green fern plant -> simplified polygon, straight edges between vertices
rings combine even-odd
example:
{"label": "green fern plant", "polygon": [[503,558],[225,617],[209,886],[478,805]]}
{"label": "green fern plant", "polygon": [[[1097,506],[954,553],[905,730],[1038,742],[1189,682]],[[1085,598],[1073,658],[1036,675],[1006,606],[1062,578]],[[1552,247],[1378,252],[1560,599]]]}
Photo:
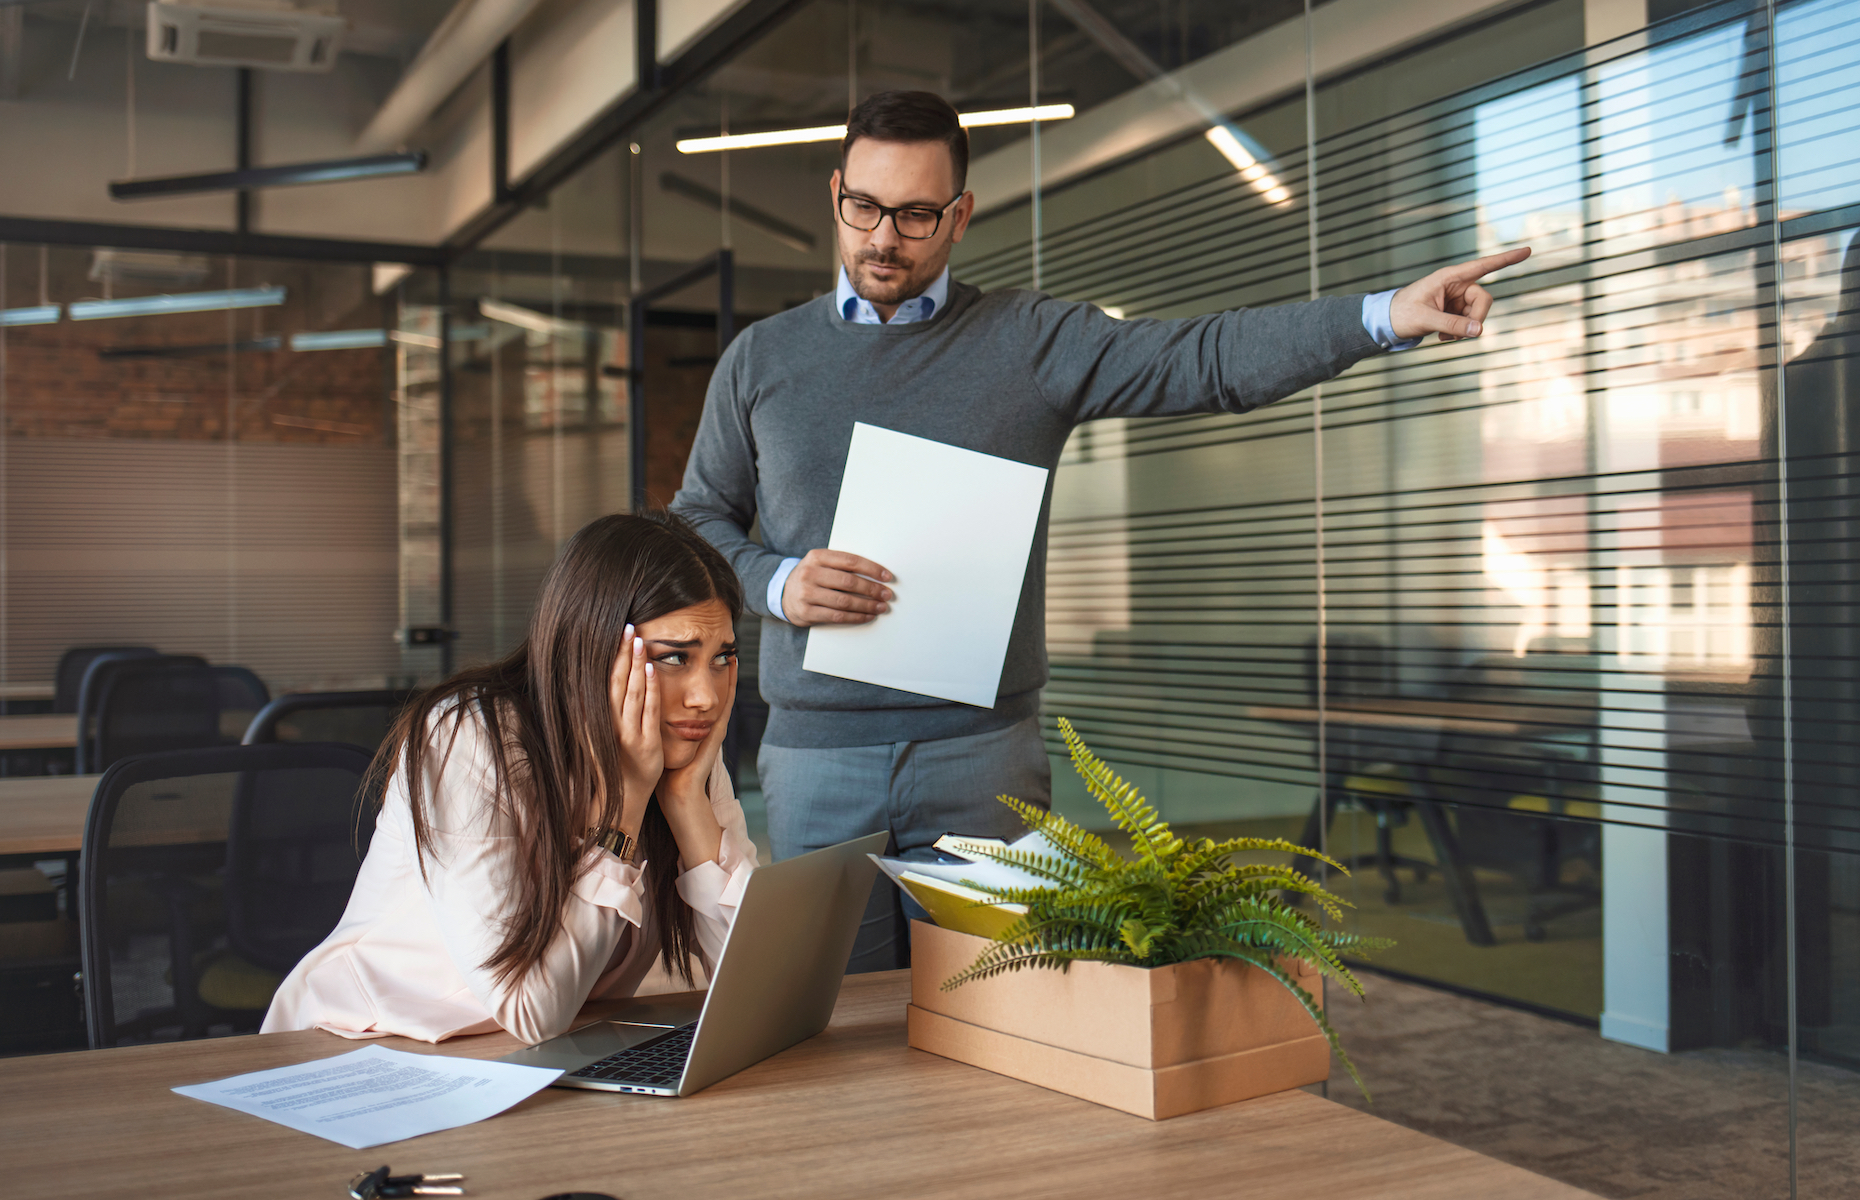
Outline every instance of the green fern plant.
{"label": "green fern plant", "polygon": [[1320,860],[1346,875],[1348,870],[1326,856],[1283,839],[1235,838],[1220,841],[1178,838],[1143,797],[1091,752],[1066,718],[1057,722],[1079,776],[1132,843],[1136,858],[1125,858],[1100,838],[1060,816],[1008,796],[999,797],[1052,845],[1053,853],[1009,849],[983,851],[989,857],[1049,882],[1035,887],[1006,887],[963,881],[999,901],[1028,907],[1025,916],[1006,929],[970,966],[940,985],[947,991],[968,982],[1026,968],[1066,968],[1072,961],[1097,961],[1149,968],[1209,957],[1227,957],[1255,965],[1289,990],[1313,1018],[1367,1100],[1368,1092],[1319,1004],[1287,969],[1286,959],[1306,962],[1360,998],[1364,989],[1340,957],[1387,948],[1393,942],[1325,929],[1314,916],[1286,900],[1287,893],[1308,898],[1335,922],[1347,903],[1289,865],[1233,862],[1234,855],[1257,852],[1287,853]]}

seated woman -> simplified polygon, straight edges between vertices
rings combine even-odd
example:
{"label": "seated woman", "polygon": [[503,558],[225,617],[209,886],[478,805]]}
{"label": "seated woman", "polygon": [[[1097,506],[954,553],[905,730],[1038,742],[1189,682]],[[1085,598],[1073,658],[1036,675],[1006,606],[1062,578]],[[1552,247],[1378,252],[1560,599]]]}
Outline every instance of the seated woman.
{"label": "seated woman", "polygon": [[608,515],[574,535],[543,582],[526,642],[500,662],[463,671],[423,695],[399,721],[375,767],[391,774],[372,841],[341,923],[283,980],[262,1026],[264,1032],[320,1027],[353,1039],[398,1034],[431,1042],[503,1028],[529,1044],[562,1034],[586,999],[630,996],[659,955],[691,982],[693,956],[716,963],[756,856],[720,757],[737,678],[734,622],[741,612],[741,590],[729,564],[677,516]]}

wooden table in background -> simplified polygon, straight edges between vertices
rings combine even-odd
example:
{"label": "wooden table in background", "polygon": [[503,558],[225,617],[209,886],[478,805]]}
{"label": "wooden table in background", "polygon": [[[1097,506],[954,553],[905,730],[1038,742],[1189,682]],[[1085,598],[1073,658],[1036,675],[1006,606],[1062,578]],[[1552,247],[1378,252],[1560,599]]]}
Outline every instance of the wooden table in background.
{"label": "wooden table in background", "polygon": [[50,856],[77,853],[81,848],[86,816],[100,775],[65,775],[0,779],[0,856],[39,854]]}
{"label": "wooden table in background", "polygon": [[56,686],[51,680],[37,682],[16,682],[0,684],[0,701],[50,701],[55,698]]}
{"label": "wooden table in background", "polygon": [[77,717],[73,714],[35,714],[31,715],[0,716],[0,750],[62,749],[75,747],[77,738]]}
{"label": "wooden table in background", "polygon": [[[1328,704],[1322,714],[1324,720],[1342,725],[1509,736],[1591,728],[1595,721],[1594,709],[1575,702],[1568,706],[1517,705],[1493,702],[1440,700],[1423,698],[1392,698],[1348,704]],[[1294,724],[1317,724],[1321,712],[1314,705],[1286,706],[1256,705],[1245,708],[1245,717]]]}
{"label": "wooden table in background", "polygon": [[[33,715],[0,716],[0,750],[60,749],[75,748],[77,740],[77,717],[73,714],[31,714]],[[222,737],[236,742],[244,735],[253,713],[228,709],[220,714],[220,732]]]}
{"label": "wooden table in background", "polygon": [[[354,1174],[385,1162],[406,1171],[461,1171],[472,1200],[533,1200],[563,1191],[598,1191],[634,1200],[1029,1197],[1106,1198],[1304,1195],[1385,1200],[1576,1200],[1588,1193],[1296,1090],[1155,1123],[907,1048],[905,1034],[908,971],[849,977],[827,1032],[692,1097],[671,1099],[550,1088],[487,1122],[359,1152],[169,1091],[172,1087],[347,1053],[358,1044],[313,1031],[0,1060],[0,1128],[6,1132],[6,1190],[23,1197],[336,1198]],[[501,1032],[431,1046],[392,1037],[373,1044],[421,1053],[492,1059],[517,1046]]]}

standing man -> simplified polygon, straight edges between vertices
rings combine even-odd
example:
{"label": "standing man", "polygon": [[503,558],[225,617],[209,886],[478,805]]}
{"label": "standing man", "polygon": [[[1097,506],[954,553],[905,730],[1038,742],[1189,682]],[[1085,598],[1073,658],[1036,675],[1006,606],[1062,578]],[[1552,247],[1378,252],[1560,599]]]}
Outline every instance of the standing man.
{"label": "standing man", "polygon": [[[975,198],[965,190],[969,142],[953,107],[930,92],[874,94],[853,110],[829,192],[842,267],[837,292],[748,327],[717,365],[682,487],[672,505],[732,562],[763,625],[759,680],[771,710],[758,762],[775,856],[783,858],[885,828],[901,853],[924,852],[944,832],[1013,838],[1023,831],[997,794],[1050,804],[1050,769],[1038,724],[1040,690],[1048,678],[1043,621],[1049,482],[994,707],[980,708],[803,670],[808,626],[881,620],[893,600],[908,604],[911,582],[854,553],[826,549],[854,423],[858,421],[1052,470],[1073,428],[1088,419],[1249,411],[1334,376],[1367,356],[1412,345],[1430,333],[1452,338],[1477,336],[1492,299],[1475,281],[1528,255],[1523,249],[1438,271],[1399,291],[1171,320],[1114,320],[1093,305],[1015,289],[986,294],[950,279],[947,262],[971,219]],[[907,934],[894,885],[880,877],[848,970],[890,970],[909,963]],[[760,519],[761,543],[747,532]]]}

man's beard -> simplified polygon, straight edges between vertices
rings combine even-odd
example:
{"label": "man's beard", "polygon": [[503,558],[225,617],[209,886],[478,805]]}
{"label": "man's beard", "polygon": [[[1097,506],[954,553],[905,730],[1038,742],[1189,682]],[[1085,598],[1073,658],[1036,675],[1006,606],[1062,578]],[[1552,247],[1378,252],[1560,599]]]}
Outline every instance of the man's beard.
{"label": "man's beard", "polygon": [[[919,264],[896,254],[875,254],[868,252],[859,257],[849,275],[855,293],[870,303],[876,304],[895,305],[918,294],[922,289],[915,277],[914,267]],[[904,275],[895,281],[882,282],[871,277],[864,269],[869,262],[902,268]]]}

